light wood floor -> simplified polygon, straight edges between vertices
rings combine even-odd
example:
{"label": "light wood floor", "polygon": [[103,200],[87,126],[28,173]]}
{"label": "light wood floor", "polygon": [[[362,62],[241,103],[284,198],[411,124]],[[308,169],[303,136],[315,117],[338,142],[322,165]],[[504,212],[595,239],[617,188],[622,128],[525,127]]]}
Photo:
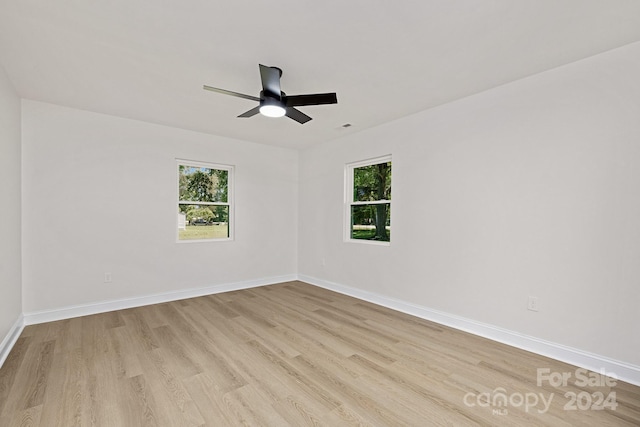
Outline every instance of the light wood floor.
{"label": "light wood floor", "polygon": [[[618,381],[614,387],[578,387],[572,378],[565,387],[536,383],[537,368],[549,368],[552,373],[576,373],[574,367],[313,286],[298,282],[281,284],[60,321],[26,327],[0,372],[0,426],[34,425],[47,426],[248,426],[361,425],[388,426],[472,425],[511,426],[640,426],[640,388]],[[564,393],[583,393],[580,403],[584,408],[596,391],[605,396],[614,391],[616,410],[564,410],[569,400]],[[542,401],[526,410],[521,400],[535,395],[551,402],[547,412]],[[507,397],[507,407],[485,403],[500,393]]]}

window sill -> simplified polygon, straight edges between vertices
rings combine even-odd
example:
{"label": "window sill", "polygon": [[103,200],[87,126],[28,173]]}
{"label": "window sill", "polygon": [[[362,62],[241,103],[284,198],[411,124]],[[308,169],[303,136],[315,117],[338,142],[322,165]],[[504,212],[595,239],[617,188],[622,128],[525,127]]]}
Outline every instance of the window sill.
{"label": "window sill", "polygon": [[358,244],[358,243],[362,244],[380,246],[390,246],[390,242],[388,241],[380,241],[361,239],[351,239],[349,238],[344,240],[346,244],[347,243],[353,243]]}

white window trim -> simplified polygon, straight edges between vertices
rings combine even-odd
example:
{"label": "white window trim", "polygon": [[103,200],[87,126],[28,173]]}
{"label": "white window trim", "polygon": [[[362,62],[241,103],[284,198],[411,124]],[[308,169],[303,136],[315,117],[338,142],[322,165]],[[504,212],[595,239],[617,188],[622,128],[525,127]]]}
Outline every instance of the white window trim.
{"label": "white window trim", "polygon": [[225,238],[211,239],[201,239],[179,240],[179,226],[177,216],[175,225],[176,233],[176,243],[182,243],[223,242],[233,241],[235,234],[235,219],[234,215],[235,211],[234,198],[234,176],[235,166],[229,165],[182,159],[176,158],[176,177],[175,181],[176,187],[176,204],[185,203],[196,204],[193,201],[183,201],[179,199],[180,195],[179,190],[179,165],[185,165],[213,169],[224,170],[228,171],[227,188],[227,203],[219,202],[197,202],[197,204],[216,206],[229,206],[229,237]]}
{"label": "white window trim", "polygon": [[[391,205],[391,200],[385,200],[353,202],[353,172],[356,168],[373,165],[379,163],[392,162],[392,154],[345,164],[345,171],[344,212],[343,240],[347,243],[356,243],[380,246],[390,246],[392,242],[386,242],[361,239],[355,239],[351,238],[351,206],[362,205],[383,204],[388,203]],[[393,177],[392,179],[392,190],[393,188]]]}

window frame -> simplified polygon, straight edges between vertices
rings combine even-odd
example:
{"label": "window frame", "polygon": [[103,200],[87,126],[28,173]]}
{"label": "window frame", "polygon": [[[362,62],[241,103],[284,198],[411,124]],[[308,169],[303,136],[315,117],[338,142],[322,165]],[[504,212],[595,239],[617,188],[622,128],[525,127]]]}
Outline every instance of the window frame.
{"label": "window frame", "polygon": [[[176,158],[176,176],[175,180],[176,188],[176,208],[183,204],[194,204],[214,206],[228,206],[228,237],[224,238],[190,239],[180,239],[179,230],[180,232],[178,214],[175,220],[176,242],[179,243],[225,242],[233,241],[235,237],[234,198],[234,178],[235,166],[223,164]],[[227,171],[227,202],[203,202],[180,200],[180,166],[203,168]]]}
{"label": "window frame", "polygon": [[[345,171],[344,212],[343,238],[346,243],[358,243],[382,246],[390,246],[392,241],[380,241],[364,239],[356,239],[352,238],[352,223],[351,212],[353,206],[388,204],[390,212],[392,203],[391,199],[383,199],[372,201],[354,201],[354,170],[358,168],[384,163],[392,163],[392,154],[386,155],[345,164]],[[393,177],[391,180],[392,195],[393,193]],[[389,226],[391,231],[391,217],[389,217],[390,224]]]}

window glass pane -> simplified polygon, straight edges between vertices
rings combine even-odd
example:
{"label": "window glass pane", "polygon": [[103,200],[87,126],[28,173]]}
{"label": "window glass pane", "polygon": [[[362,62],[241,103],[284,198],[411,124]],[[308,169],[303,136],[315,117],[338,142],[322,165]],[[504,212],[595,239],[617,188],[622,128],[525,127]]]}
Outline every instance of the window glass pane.
{"label": "window glass pane", "polygon": [[391,200],[391,162],[387,162],[361,167],[353,168],[353,202],[364,201]]}
{"label": "window glass pane", "polygon": [[378,203],[380,204],[351,205],[351,217],[352,221],[351,228],[351,239],[384,241],[390,241],[390,203]]}
{"label": "window glass pane", "polygon": [[197,204],[180,204],[178,215],[178,230],[179,240],[214,239],[229,238],[229,206],[195,205]]}
{"label": "window glass pane", "polygon": [[179,200],[186,201],[215,202],[228,202],[228,170],[223,170],[185,165],[179,165]]}

